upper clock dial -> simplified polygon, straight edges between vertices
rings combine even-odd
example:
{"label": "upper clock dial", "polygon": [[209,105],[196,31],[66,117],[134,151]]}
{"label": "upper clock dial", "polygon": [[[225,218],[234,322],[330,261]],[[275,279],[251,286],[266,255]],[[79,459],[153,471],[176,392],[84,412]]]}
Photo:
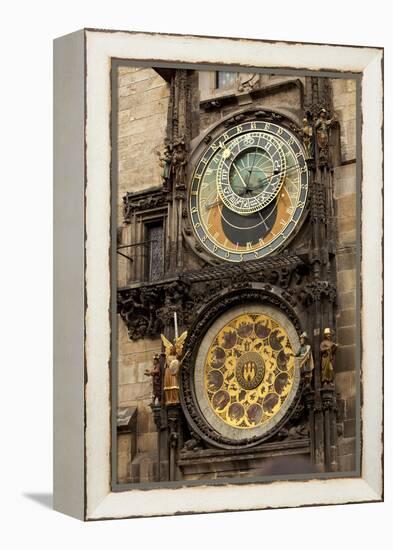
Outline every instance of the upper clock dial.
{"label": "upper clock dial", "polygon": [[240,135],[229,142],[224,148],[217,170],[217,184],[219,197],[229,209],[240,214],[251,214],[260,210],[273,201],[279,192],[285,178],[286,166],[286,158],[280,143],[269,134],[261,132],[250,132]]}
{"label": "upper clock dial", "polygon": [[231,128],[212,142],[203,155],[194,171],[189,201],[192,224],[197,237],[206,250],[217,257],[233,262],[238,262],[263,257],[281,247],[293,232],[299,221],[304,210],[308,191],[308,171],[302,148],[297,139],[285,128],[268,122],[255,121],[241,124]]}

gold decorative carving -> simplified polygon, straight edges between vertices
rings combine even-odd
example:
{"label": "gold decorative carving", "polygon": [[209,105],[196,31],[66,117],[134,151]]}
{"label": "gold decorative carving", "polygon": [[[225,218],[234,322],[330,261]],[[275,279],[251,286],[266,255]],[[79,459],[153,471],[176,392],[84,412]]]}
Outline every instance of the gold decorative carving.
{"label": "gold decorative carving", "polygon": [[172,405],[180,403],[179,396],[179,373],[182,362],[183,345],[188,333],[184,332],[178,337],[176,337],[174,343],[172,343],[161,333],[161,337],[165,350],[166,359],[164,373],[164,401],[165,405]]}
{"label": "gold decorative carving", "polygon": [[288,398],[293,383],[295,371],[295,359],[289,338],[285,328],[267,314],[247,313],[239,315],[226,324],[218,333],[211,344],[206,357],[204,372],[205,389],[210,407],[218,417],[230,426],[246,429],[258,427],[271,420],[280,410]]}

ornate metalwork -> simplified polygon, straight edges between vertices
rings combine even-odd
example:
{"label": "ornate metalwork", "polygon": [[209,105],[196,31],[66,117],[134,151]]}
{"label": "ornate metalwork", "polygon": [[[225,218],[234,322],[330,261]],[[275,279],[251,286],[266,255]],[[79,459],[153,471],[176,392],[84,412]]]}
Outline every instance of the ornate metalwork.
{"label": "ornate metalwork", "polygon": [[148,259],[147,263],[148,273],[148,280],[151,282],[162,280],[164,273],[164,242],[163,223],[148,226]]}
{"label": "ornate metalwork", "polygon": [[236,365],[236,379],[241,388],[247,390],[253,390],[259,386],[264,378],[266,372],[265,363],[262,357],[256,351],[247,351],[238,358]]}
{"label": "ornate metalwork", "polygon": [[262,426],[275,417],[291,394],[295,367],[294,354],[286,330],[275,319],[263,313],[261,308],[261,314],[245,313],[233,319],[223,327],[213,340],[206,356],[204,382],[209,404],[216,415],[226,423],[239,429],[246,429]]}
{"label": "ornate metalwork", "polygon": [[186,342],[185,357],[181,373],[181,398],[182,406],[192,430],[211,444],[226,448],[233,448],[239,446],[252,446],[257,444],[267,437],[271,437],[288,420],[301,397],[303,385],[301,381],[296,396],[281,420],[268,434],[243,438],[239,440],[234,440],[221,434],[207,423],[200,411],[198,404],[195,400],[195,392],[193,388],[193,372],[196,354],[204,334],[215,319],[226,310],[238,304],[247,307],[247,303],[267,304],[282,312],[290,321],[300,335],[300,322],[295,312],[287,302],[273,292],[268,285],[265,289],[245,288],[219,295],[210,305],[206,306],[192,325],[189,331],[189,337]]}

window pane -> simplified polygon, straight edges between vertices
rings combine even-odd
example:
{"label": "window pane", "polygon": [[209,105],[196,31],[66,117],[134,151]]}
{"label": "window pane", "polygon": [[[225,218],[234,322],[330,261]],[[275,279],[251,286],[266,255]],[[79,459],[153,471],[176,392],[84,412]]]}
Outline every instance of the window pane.
{"label": "window pane", "polygon": [[158,223],[156,224],[147,226],[147,276],[149,281],[156,281],[163,278],[164,270],[164,252],[163,229],[163,223]]}
{"label": "window pane", "polygon": [[235,82],[236,74],[235,72],[222,71],[218,71],[216,74],[216,87],[219,88],[230,88],[234,87]]}

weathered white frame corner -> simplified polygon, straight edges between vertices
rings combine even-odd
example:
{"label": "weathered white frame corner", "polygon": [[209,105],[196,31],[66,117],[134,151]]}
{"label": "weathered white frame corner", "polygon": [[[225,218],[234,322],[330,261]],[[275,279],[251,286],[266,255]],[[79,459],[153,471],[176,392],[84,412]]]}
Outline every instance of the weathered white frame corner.
{"label": "weathered white frame corner", "polygon": [[[382,68],[383,53],[381,49],[232,39],[86,30],[86,39],[86,210],[86,292],[85,345],[87,382],[85,389],[86,430],[85,434],[86,466],[86,498],[85,519],[114,518],[194,512],[209,512],[232,509],[238,510],[369,501],[380,501],[383,497],[382,387],[383,379],[382,334],[382,195],[383,181],[382,164],[383,91]],[[310,70],[362,72],[362,202],[368,206],[363,210],[362,229],[362,319],[367,319],[367,323],[362,323],[362,375],[363,387],[362,424],[363,451],[361,478],[324,479],[305,482],[278,481],[274,483],[219,486],[203,486],[172,489],[131,490],[122,492],[111,492],[110,442],[110,275],[108,267],[110,263],[110,71],[112,58],[143,60],[165,60],[171,62],[230,64],[269,68],[300,68]]]}

